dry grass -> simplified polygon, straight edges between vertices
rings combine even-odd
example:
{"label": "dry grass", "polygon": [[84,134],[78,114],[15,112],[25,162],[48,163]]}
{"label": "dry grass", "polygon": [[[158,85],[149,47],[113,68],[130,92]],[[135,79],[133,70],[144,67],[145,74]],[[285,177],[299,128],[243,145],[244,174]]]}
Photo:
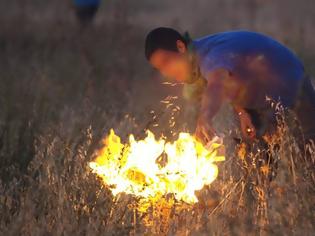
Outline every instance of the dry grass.
{"label": "dry grass", "polygon": [[[269,142],[269,154],[248,151],[240,155],[228,156],[226,161],[219,166],[219,178],[211,185],[198,193],[199,203],[192,206],[173,201],[172,196],[168,196],[156,205],[152,206],[147,213],[136,212],[135,206],[140,200],[123,194],[115,199],[89,169],[87,163],[92,160],[103,136],[113,127],[119,135],[125,137],[131,132],[141,135],[151,120],[150,110],[163,110],[158,104],[165,95],[179,93],[177,88],[165,88],[156,80],[145,80],[153,75],[148,71],[141,50],[145,30],[129,25],[119,30],[114,26],[101,25],[82,35],[71,24],[60,27],[58,22],[48,26],[56,33],[52,35],[43,28],[14,30],[7,29],[0,33],[7,36],[0,41],[1,56],[0,61],[1,80],[0,93],[0,204],[0,235],[197,235],[312,235],[315,230],[314,221],[315,215],[314,182],[315,146],[309,145],[302,152],[298,145],[300,140],[292,129],[292,120],[279,120],[280,136]],[[176,129],[191,128],[180,121],[185,119],[185,110]],[[154,129],[155,133],[168,132],[166,126]],[[124,116],[132,113],[132,117]]]}
{"label": "dry grass", "polygon": [[[136,212],[136,205],[140,201],[131,196],[121,195],[114,199],[110,192],[88,169],[87,164],[93,157],[95,146],[99,139],[93,135],[92,127],[88,127],[75,135],[65,131],[62,125],[37,137],[34,146],[34,152],[35,156],[29,164],[26,173],[9,165],[7,170],[13,177],[8,180],[1,182],[1,206],[0,231],[7,235],[124,235],[128,234],[169,235],[311,235],[314,230],[314,165],[315,161],[314,146],[307,146],[306,154],[299,149],[299,145],[288,127],[280,120],[280,135],[269,143],[269,159],[274,160],[267,165],[265,153],[239,152],[239,156],[230,156],[225,163],[220,164],[220,177],[210,186],[205,188],[198,193],[199,203],[191,206],[186,204],[174,201],[172,196],[168,196],[157,204],[151,207],[147,213]],[[114,121],[109,121],[113,127],[123,128],[131,122],[127,120],[119,124]],[[67,119],[76,118],[68,114]]]}

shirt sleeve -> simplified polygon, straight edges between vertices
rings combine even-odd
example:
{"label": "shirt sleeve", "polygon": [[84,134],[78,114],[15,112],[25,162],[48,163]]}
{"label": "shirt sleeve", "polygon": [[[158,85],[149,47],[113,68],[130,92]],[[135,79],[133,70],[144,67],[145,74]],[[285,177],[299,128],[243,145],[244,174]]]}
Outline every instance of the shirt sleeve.
{"label": "shirt sleeve", "polygon": [[236,51],[226,48],[222,46],[217,46],[219,47],[209,50],[201,59],[201,66],[200,64],[202,74],[206,75],[207,76],[212,72],[219,69],[225,69],[225,70],[233,72],[236,68],[239,61],[239,55]]}

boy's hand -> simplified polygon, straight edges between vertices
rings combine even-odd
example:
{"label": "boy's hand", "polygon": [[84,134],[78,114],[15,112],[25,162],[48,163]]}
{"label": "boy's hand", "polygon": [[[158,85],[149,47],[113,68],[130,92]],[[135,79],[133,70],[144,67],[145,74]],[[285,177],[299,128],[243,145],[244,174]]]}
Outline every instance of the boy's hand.
{"label": "boy's hand", "polygon": [[252,122],[252,120],[249,114],[243,109],[239,109],[238,111],[238,115],[240,120],[240,124],[242,133],[245,138],[252,140],[256,137],[256,131],[255,127]]}
{"label": "boy's hand", "polygon": [[197,126],[195,132],[195,136],[198,141],[205,145],[211,141],[214,135],[213,131],[209,124],[206,123],[201,120],[203,119],[199,119],[197,123]]}

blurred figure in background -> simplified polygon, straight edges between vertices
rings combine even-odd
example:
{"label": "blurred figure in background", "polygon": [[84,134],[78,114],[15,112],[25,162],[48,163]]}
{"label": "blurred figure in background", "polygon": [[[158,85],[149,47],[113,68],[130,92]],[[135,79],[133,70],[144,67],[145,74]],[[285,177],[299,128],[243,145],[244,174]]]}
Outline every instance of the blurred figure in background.
{"label": "blurred figure in background", "polygon": [[82,27],[86,27],[87,25],[91,24],[100,5],[101,1],[102,0],[73,0],[74,5],[75,7],[76,15]]}

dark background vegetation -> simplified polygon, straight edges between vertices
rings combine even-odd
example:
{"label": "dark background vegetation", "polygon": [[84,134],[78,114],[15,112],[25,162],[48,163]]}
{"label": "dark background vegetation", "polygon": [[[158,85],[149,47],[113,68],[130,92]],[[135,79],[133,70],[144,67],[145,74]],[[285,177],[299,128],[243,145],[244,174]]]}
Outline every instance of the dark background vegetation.
{"label": "dark background vegetation", "polygon": [[[188,31],[194,38],[215,32],[233,29],[245,29],[263,32],[277,39],[294,50],[304,62],[309,73],[315,75],[315,8],[312,0],[164,0],[157,1],[151,0],[104,0],[92,26],[83,30],[79,27],[71,1],[47,0],[0,0],[0,135],[1,217],[0,232],[9,232],[16,235],[20,233],[38,235],[49,233],[58,235],[63,234],[94,234],[102,232],[109,234],[134,232],[128,220],[131,213],[124,213],[120,216],[110,218],[108,214],[113,208],[108,192],[88,172],[86,165],[99,145],[100,140],[113,126],[124,138],[130,132],[142,132],[148,125],[151,110],[159,111],[164,109],[159,101],[167,95],[180,94],[180,87],[169,87],[161,84],[162,80],[149,66],[144,57],[143,46],[145,35],[150,29],[160,26],[172,26],[183,32]],[[302,232],[311,235],[311,225],[295,231],[291,228],[306,220],[302,218],[294,222],[288,221],[284,227],[287,234],[298,234]],[[263,231],[244,226],[241,232],[258,233]],[[239,231],[229,228],[228,234],[239,234]],[[231,223],[235,228],[237,223],[231,214]],[[200,231],[195,232],[209,232],[209,225]],[[212,220],[210,224],[216,225],[221,220]],[[304,210],[294,208],[300,215]],[[271,230],[271,232],[281,235],[281,232]],[[279,208],[286,208],[285,204]]]}

